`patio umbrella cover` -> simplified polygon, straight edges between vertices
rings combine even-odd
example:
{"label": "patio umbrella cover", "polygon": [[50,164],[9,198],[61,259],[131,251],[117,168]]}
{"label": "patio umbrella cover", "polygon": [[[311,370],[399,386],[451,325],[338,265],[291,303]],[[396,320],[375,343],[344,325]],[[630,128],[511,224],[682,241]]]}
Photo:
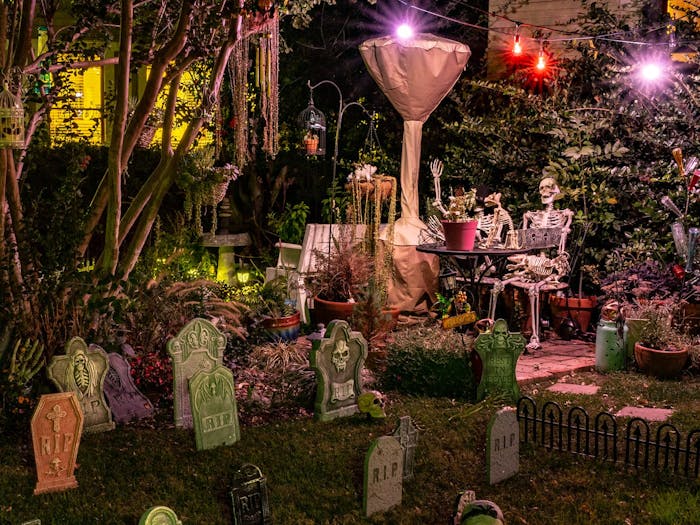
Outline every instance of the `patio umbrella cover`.
{"label": "patio umbrella cover", "polygon": [[430,34],[419,34],[410,39],[402,40],[389,36],[369,40],[360,45],[360,53],[371,75],[404,120],[404,129],[400,177],[401,193],[401,217],[395,224],[394,245],[417,246],[419,231],[425,227],[419,216],[418,181],[421,146],[422,125],[457,81],[471,54],[469,47],[461,43]]}

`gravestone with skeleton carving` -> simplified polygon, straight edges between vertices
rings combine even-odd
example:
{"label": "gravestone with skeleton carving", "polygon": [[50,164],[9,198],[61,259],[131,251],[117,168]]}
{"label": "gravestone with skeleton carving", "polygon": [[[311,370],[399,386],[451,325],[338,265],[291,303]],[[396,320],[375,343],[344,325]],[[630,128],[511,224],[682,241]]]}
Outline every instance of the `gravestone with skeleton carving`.
{"label": "gravestone with skeleton carving", "polygon": [[311,367],[316,371],[317,385],[317,394],[315,406],[315,417],[323,422],[339,417],[350,415],[358,412],[358,396],[362,393],[361,373],[367,354],[367,343],[360,332],[351,331],[347,321],[335,320],[330,323],[323,337],[313,341],[310,357]]}

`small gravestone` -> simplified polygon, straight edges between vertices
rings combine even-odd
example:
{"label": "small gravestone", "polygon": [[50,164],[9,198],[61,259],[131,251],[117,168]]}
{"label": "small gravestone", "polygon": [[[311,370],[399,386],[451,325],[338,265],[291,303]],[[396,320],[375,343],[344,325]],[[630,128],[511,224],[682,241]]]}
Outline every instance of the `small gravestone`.
{"label": "small gravestone", "polygon": [[366,455],[364,469],[364,493],[363,510],[368,517],[375,513],[387,510],[401,503],[402,497],[403,463],[404,452],[397,439],[391,436],[382,436],[374,441]]}
{"label": "small gravestone", "polygon": [[124,357],[116,353],[109,353],[108,357],[110,366],[104,381],[104,391],[115,421],[120,424],[127,423],[132,420],[153,416],[153,404],[136,388],[130,373],[130,365]]}
{"label": "small gravestone", "polygon": [[503,395],[515,402],[520,397],[520,393],[515,372],[518,358],[524,349],[526,342],[524,337],[519,333],[508,332],[507,321],[500,319],[495,322],[491,331],[480,334],[475,341],[475,349],[482,362],[482,377],[477,389],[477,400],[482,400],[491,395]]}
{"label": "small gravestone", "polygon": [[317,393],[315,407],[315,417],[323,422],[339,417],[350,415],[358,412],[358,398],[361,393],[361,373],[367,354],[367,343],[360,332],[351,331],[347,321],[337,320],[330,323],[322,339],[313,340],[310,358],[311,367],[316,371],[317,385]]}
{"label": "small gravestone", "polygon": [[154,506],[147,510],[141,517],[139,521],[139,525],[182,525],[182,522],[177,517],[174,511],[168,507],[164,506]]}
{"label": "small gravestone", "polygon": [[35,495],[43,493],[75,488],[78,484],[74,474],[78,449],[82,432],[84,419],[81,407],[76,394],[73,391],[42,395],[31,419],[31,431],[38,481],[34,491]]}
{"label": "small gravestone", "polygon": [[234,476],[234,485],[230,493],[232,501],[234,525],[268,525],[272,523],[268,500],[267,483],[259,468],[252,464],[243,464],[236,472]]}
{"label": "small gravestone", "polygon": [[173,362],[173,397],[175,426],[191,428],[193,424],[188,391],[188,381],[199,371],[211,372],[217,367],[223,365],[223,354],[226,344],[226,337],[208,320],[196,318],[192,320],[179,332],[177,336],[167,342],[167,348]]}
{"label": "small gravestone", "polygon": [[209,449],[224,445],[231,445],[240,439],[240,430],[238,418],[233,375],[230,369],[220,366],[209,372],[199,371],[189,382],[190,402],[194,426],[197,450]]}
{"label": "small gravestone", "polygon": [[488,478],[488,483],[493,484],[506,479],[517,473],[519,469],[519,426],[515,409],[511,407],[505,407],[497,412],[491,419],[487,428],[487,454],[486,459]]}
{"label": "small gravestone", "polygon": [[418,429],[409,416],[402,416],[399,421],[399,425],[393,435],[399,442],[403,450],[403,482],[412,479],[414,475],[415,453],[415,449],[418,438]]}
{"label": "small gravestone", "polygon": [[110,409],[105,400],[104,393],[104,382],[109,366],[108,358],[104,350],[98,346],[92,344],[90,349],[81,337],[73,337],[66,345],[66,356],[54,356],[47,368],[47,375],[62,392],[75,392],[81,405],[84,417],[84,429],[85,433],[113,430],[115,426]]}

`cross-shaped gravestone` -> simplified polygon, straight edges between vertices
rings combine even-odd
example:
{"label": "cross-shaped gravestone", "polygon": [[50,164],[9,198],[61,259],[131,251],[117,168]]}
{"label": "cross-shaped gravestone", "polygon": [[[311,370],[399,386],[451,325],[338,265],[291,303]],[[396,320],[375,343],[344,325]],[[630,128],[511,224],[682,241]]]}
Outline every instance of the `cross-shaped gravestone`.
{"label": "cross-shaped gravestone", "polygon": [[153,404],[136,388],[130,373],[130,365],[124,357],[116,353],[108,353],[110,367],[106,376],[104,384],[105,394],[114,418],[117,423],[126,423],[133,420],[153,416]]}
{"label": "cross-shaped gravestone", "polygon": [[316,371],[317,385],[317,393],[315,407],[315,417],[322,421],[326,421],[358,412],[358,398],[362,390],[361,373],[367,354],[367,343],[360,332],[351,331],[347,321],[335,320],[330,323],[322,339],[313,340],[310,358],[311,367]]}
{"label": "cross-shaped gravestone", "polygon": [[418,438],[418,429],[412,420],[410,416],[402,416],[399,420],[399,425],[393,435],[399,442],[404,452],[403,469],[403,480],[406,481],[412,479],[414,475],[415,451]]}
{"label": "cross-shaped gravestone", "polygon": [[31,430],[38,481],[34,491],[35,495],[47,492],[58,491],[77,487],[78,483],[74,475],[78,449],[83,427],[83,414],[77,396],[74,392],[61,392],[63,393],[47,394],[42,396],[34,412],[31,422]]}
{"label": "cross-shaped gravestone", "polygon": [[403,463],[403,450],[397,439],[392,436],[382,436],[373,442],[366,455],[364,469],[364,493],[363,506],[366,517],[375,513],[387,510],[401,503],[402,497]]}
{"label": "cross-shaped gravestone", "polygon": [[488,482],[493,484],[506,479],[516,474],[519,469],[519,426],[515,409],[511,407],[505,407],[494,414],[487,427],[487,453],[486,458]]}
{"label": "cross-shaped gravestone", "polygon": [[230,494],[232,501],[234,525],[270,525],[272,521],[268,500],[267,483],[259,468],[252,464],[244,464],[235,472],[233,486]]}
{"label": "cross-shaped gravestone", "polygon": [[214,448],[223,445],[230,445],[240,440],[240,430],[237,411],[233,374],[228,368],[221,366],[210,372],[199,371],[189,382],[190,399],[197,449],[201,450]]}
{"label": "cross-shaped gravestone", "polygon": [[89,349],[83,338],[75,337],[66,343],[66,356],[54,356],[47,368],[48,378],[63,392],[75,392],[81,405],[84,417],[84,429],[86,433],[112,430],[115,426],[110,409],[105,400],[104,393],[104,382],[109,366],[107,355],[103,349],[93,344]]}
{"label": "cross-shaped gravestone", "polygon": [[507,322],[499,318],[494,324],[491,331],[480,334],[475,341],[475,349],[482,362],[482,377],[477,389],[477,400],[482,400],[491,395],[503,395],[515,402],[520,396],[518,385],[515,373],[517,361],[525,346],[525,338],[519,333],[508,332]]}
{"label": "cross-shaped gravestone", "polygon": [[140,518],[139,525],[182,525],[182,522],[177,517],[176,513],[168,507],[164,506],[155,506],[147,510]]}
{"label": "cross-shaped gravestone", "polygon": [[188,381],[199,371],[210,372],[223,364],[223,354],[226,344],[226,337],[208,320],[196,318],[191,321],[179,332],[177,336],[167,342],[167,348],[173,363],[173,374],[174,416],[176,426],[181,427],[191,428],[193,423],[188,392]]}

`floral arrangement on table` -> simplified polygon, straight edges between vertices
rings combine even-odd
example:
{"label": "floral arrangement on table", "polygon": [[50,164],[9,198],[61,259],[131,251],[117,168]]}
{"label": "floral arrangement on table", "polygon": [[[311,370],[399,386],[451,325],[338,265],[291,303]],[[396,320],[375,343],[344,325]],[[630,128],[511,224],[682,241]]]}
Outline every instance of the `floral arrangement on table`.
{"label": "floral arrangement on table", "polygon": [[476,220],[475,212],[477,207],[476,202],[476,189],[473,188],[467,192],[463,188],[456,191],[455,194],[449,197],[449,203],[446,214],[442,218],[447,221],[460,222],[465,222],[471,220]]}

